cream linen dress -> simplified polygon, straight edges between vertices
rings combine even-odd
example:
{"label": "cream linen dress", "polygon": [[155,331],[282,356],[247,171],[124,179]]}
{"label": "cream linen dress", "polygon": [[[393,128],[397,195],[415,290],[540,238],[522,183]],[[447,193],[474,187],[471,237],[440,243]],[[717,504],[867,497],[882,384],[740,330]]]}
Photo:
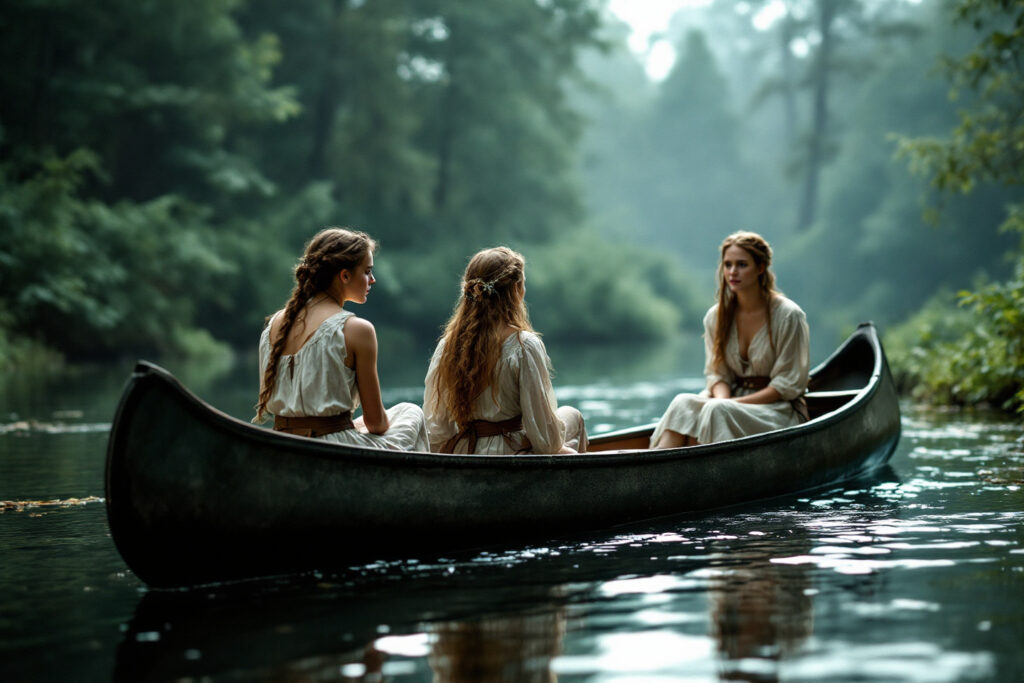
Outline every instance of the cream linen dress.
{"label": "cream linen dress", "polygon": [[[567,406],[557,407],[548,369],[549,361],[544,345],[538,335],[525,331],[511,335],[504,341],[495,370],[497,393],[489,386],[474,400],[473,419],[498,422],[522,415],[523,430],[510,434],[511,448],[502,435],[478,438],[475,451],[479,454],[509,454],[519,452],[542,454],[556,453],[565,444],[579,451],[580,441],[587,442],[583,417],[577,409]],[[437,392],[437,370],[444,344],[443,339],[435,349],[425,380],[424,409],[432,452],[438,452],[445,443],[459,432],[459,427],[442,405]],[[455,447],[455,453],[467,453],[470,440],[462,439]]]}
{"label": "cream linen dress", "polygon": [[[732,326],[726,348],[725,367],[711,368],[717,306],[713,306],[704,317],[706,362],[705,368],[706,388],[699,394],[678,394],[656,427],[651,439],[651,447],[655,445],[666,429],[696,438],[699,443],[706,444],[769,431],[798,424],[803,420],[788,402],[804,393],[809,382],[809,331],[804,312],[797,304],[782,296],[776,296],[771,304],[771,340],[764,325],[751,340],[746,361],[740,356],[736,325]],[[747,395],[755,391],[738,387],[734,384],[739,377],[766,376],[771,378],[769,385],[777,390],[784,400],[768,404],[745,404],[726,399],[710,398],[710,388],[721,380],[731,386],[733,396]]]}
{"label": "cream linen dress", "polygon": [[[343,331],[345,322],[355,314],[344,310],[323,321],[297,353],[281,355],[274,392],[267,404],[268,413],[288,417],[336,415],[359,408],[360,402],[355,371],[344,364],[347,352]],[[423,413],[420,407],[410,403],[400,403],[387,410],[389,428],[386,433],[379,435],[349,429],[317,437],[325,441],[384,449],[428,451],[428,443]],[[262,333],[259,345],[259,365],[262,378],[270,356],[269,324]]]}

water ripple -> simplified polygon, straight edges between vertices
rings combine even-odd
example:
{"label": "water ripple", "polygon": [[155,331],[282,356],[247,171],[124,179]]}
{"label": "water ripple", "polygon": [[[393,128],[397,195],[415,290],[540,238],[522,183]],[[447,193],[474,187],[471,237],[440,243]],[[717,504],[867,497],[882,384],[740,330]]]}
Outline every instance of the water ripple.
{"label": "water ripple", "polygon": [[35,420],[20,420],[0,425],[0,435],[26,436],[35,433],[58,434],[75,434],[108,432],[111,427],[111,423],[95,423],[69,424],[61,422],[43,422]]}

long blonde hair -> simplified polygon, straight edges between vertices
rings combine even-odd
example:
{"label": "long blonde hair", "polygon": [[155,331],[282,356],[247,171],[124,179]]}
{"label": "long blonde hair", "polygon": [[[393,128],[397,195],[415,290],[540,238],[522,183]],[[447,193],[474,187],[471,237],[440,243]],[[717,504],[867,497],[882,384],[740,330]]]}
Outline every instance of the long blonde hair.
{"label": "long blonde hair", "polygon": [[443,347],[437,370],[438,405],[443,405],[458,425],[471,421],[473,400],[489,385],[495,390],[492,380],[504,339],[502,333],[509,327],[519,331],[532,331],[523,295],[525,261],[522,255],[506,247],[496,247],[478,252],[470,260],[461,283],[460,294],[453,314],[447,323],[442,337]]}
{"label": "long blonde hair", "polygon": [[282,325],[276,340],[272,342],[270,354],[264,373],[262,387],[255,409],[257,413],[252,422],[262,422],[266,416],[266,408],[275,388],[279,362],[284,350],[288,336],[294,325],[305,318],[305,305],[317,295],[326,292],[339,272],[345,269],[353,270],[361,264],[368,254],[376,250],[377,244],[367,233],[343,228],[326,228],[317,233],[306,246],[304,254],[294,269],[295,286],[284,308]]}
{"label": "long blonde hair", "polygon": [[730,234],[720,245],[720,259],[717,270],[717,282],[716,299],[718,304],[713,345],[714,349],[712,367],[717,368],[724,364],[727,344],[731,328],[735,319],[737,304],[735,295],[725,283],[724,260],[726,250],[732,246],[737,246],[747,252],[753,260],[755,267],[766,266],[758,278],[759,289],[766,305],[767,327],[770,342],[774,348],[771,329],[771,301],[777,295],[781,294],[775,287],[775,277],[770,268],[772,260],[772,250],[770,244],[759,234],[747,231],[740,231]]}

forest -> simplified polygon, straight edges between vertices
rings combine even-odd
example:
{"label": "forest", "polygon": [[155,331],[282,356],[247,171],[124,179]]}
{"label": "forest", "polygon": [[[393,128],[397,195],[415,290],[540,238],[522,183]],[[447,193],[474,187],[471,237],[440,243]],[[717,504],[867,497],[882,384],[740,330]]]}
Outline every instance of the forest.
{"label": "forest", "polygon": [[321,227],[338,224],[366,230],[379,240],[374,295],[359,312],[376,323],[383,355],[418,350],[435,338],[452,307],[465,260],[478,248],[504,243],[527,255],[530,317],[553,344],[653,343],[699,332],[701,316],[712,300],[718,243],[734,229],[757,230],[772,242],[779,285],[807,311],[818,358],[864,319],[880,325],[897,378],[920,400],[1024,410],[1024,162],[1024,3],[1019,0],[723,0],[678,12],[663,38],[675,47],[676,61],[664,80],[652,80],[627,44],[628,30],[600,0],[294,0],[127,1],[0,1],[0,302],[0,377],[31,369],[144,355],[204,356],[254,347],[265,318],[286,300],[302,245]]}

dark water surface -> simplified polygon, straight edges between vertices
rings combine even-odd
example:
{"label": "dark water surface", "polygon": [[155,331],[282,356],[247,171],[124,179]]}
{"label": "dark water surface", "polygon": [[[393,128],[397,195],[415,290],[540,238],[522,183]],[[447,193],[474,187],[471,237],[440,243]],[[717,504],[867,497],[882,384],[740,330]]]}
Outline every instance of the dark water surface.
{"label": "dark water surface", "polygon": [[[108,536],[101,479],[108,427],[127,366],[5,388],[0,403],[0,681],[432,681],[526,680],[677,681],[1014,681],[1024,679],[1024,430],[1020,422],[990,415],[903,409],[903,437],[889,469],[830,490],[697,516],[679,517],[540,544],[459,557],[372,564],[351,569],[182,591],[147,591],[127,569]],[[693,376],[701,351],[693,346],[630,356],[610,350],[555,359],[560,401],[580,406],[594,432],[654,420],[676,391],[700,388],[700,379],[660,380],[660,376]],[[170,367],[198,394],[235,416],[247,418],[252,400],[251,358],[232,369]],[[387,391],[385,402],[422,399],[416,386],[423,372],[415,366],[382,372]]]}

